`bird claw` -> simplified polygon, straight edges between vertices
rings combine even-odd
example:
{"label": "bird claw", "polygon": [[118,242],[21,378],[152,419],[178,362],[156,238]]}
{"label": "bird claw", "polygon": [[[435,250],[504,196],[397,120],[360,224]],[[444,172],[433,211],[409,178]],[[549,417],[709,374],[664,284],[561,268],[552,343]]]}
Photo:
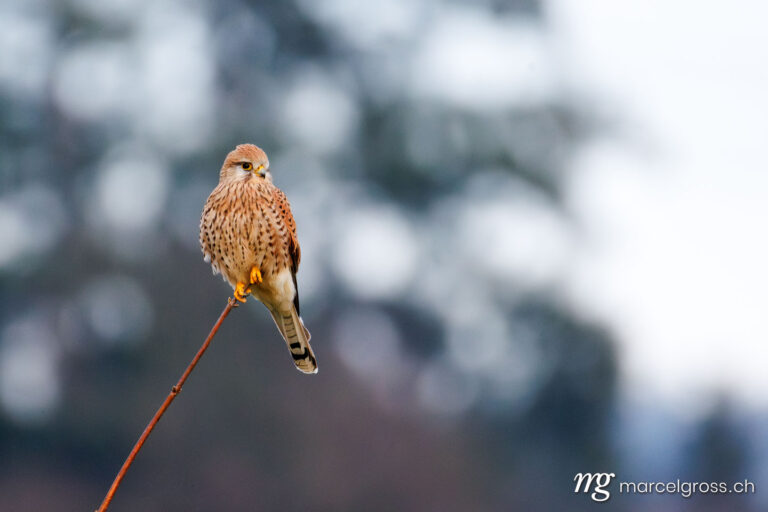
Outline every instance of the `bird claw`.
{"label": "bird claw", "polygon": [[250,273],[250,283],[253,284],[259,284],[263,282],[263,280],[262,275],[260,270],[257,266],[253,266]]}
{"label": "bird claw", "polygon": [[234,299],[245,304],[247,295],[250,294],[250,287],[246,288],[245,283],[238,282],[235,289],[234,294]]}

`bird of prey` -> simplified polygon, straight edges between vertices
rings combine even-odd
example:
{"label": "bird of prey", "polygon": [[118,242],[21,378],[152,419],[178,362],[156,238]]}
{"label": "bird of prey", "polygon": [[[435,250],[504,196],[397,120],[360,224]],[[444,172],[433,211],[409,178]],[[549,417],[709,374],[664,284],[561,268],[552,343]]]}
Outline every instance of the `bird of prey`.
{"label": "bird of prey", "polygon": [[244,303],[248,295],[252,295],[267,307],[286,343],[297,368],[303,373],[317,373],[317,363],[309,342],[310,335],[300,316],[299,299],[296,276],[301,255],[294,219],[287,199],[283,192],[273,184],[267,156],[263,150],[253,144],[241,144],[227,155],[221,168],[219,182],[206,201],[200,221],[200,241],[205,260],[211,264],[214,274],[219,273],[234,289],[234,298]]}

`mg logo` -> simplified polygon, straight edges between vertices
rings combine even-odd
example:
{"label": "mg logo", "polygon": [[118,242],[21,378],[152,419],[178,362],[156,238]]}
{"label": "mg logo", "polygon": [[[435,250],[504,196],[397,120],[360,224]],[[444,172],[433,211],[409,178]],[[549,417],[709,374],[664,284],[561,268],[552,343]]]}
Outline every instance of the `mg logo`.
{"label": "mg logo", "polygon": [[600,502],[607,501],[610,497],[610,492],[605,488],[610,485],[611,479],[615,477],[615,473],[577,473],[574,478],[575,485],[574,494],[579,492],[588,493],[593,490],[590,497],[593,501]]}

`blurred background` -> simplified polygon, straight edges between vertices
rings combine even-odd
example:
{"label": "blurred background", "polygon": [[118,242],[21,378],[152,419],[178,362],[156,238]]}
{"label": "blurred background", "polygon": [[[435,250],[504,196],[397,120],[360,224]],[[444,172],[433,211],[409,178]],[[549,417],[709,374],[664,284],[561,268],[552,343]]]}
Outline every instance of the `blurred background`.
{"label": "blurred background", "polygon": [[6,0],[0,4],[0,510],[94,510],[133,444],[214,323],[232,290],[203,262],[197,239],[199,215],[226,153],[240,142],[254,142],[268,151],[276,184],[290,197],[304,254],[298,278],[304,319],[312,334],[321,372],[312,378],[297,373],[265,308],[252,302],[230,315],[204,359],[133,465],[110,510],[175,511],[244,510],[383,511],[588,510],[595,504],[572,490],[576,472],[615,472],[619,480],[753,481],[758,491],[752,496],[611,496],[611,510],[764,510],[768,505],[768,404],[766,360],[768,284],[766,229],[768,81],[764,2],[538,0],[292,0],[288,1]]}

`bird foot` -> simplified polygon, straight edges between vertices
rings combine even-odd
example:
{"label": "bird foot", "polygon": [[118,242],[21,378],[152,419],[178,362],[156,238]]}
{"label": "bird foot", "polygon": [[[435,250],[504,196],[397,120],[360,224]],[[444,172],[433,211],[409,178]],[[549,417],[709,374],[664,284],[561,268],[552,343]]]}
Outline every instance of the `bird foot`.
{"label": "bird foot", "polygon": [[234,294],[234,299],[245,304],[247,296],[250,292],[250,287],[246,287],[246,284],[242,282],[238,282],[235,289]]}
{"label": "bird foot", "polygon": [[260,270],[257,266],[253,266],[250,273],[250,283],[253,284],[258,284],[263,282],[263,280],[262,275]]}

